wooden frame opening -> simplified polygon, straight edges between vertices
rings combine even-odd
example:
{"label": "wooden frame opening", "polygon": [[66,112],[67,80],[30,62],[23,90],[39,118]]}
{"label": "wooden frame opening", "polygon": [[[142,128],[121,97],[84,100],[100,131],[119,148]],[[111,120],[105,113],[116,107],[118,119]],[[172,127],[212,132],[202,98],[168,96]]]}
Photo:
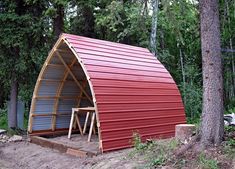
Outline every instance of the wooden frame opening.
{"label": "wooden frame opening", "polygon": [[[42,135],[52,136],[64,134],[68,134],[69,128],[69,124],[72,111],[72,108],[91,107],[95,108],[96,119],[95,124],[97,132],[93,132],[98,134],[99,142],[99,149],[102,149],[101,144],[98,113],[97,107],[91,82],[87,72],[81,60],[77,54],[74,50],[62,35],[57,42],[54,47],[50,52],[42,68],[37,80],[34,91],[31,105],[28,128],[28,132],[30,136],[44,136]],[[84,124],[86,119],[86,115],[84,118],[80,119],[82,124]],[[75,132],[80,130],[76,129]],[[76,125],[73,126],[76,128]]]}

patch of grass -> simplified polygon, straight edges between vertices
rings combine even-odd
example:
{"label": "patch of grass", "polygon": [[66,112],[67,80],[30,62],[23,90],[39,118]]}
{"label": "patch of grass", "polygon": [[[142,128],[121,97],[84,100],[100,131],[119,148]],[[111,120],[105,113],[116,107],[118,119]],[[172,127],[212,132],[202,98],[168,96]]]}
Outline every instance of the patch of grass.
{"label": "patch of grass", "polygon": [[218,163],[217,161],[213,159],[207,158],[205,154],[201,153],[198,158],[198,162],[201,168],[206,169],[218,169]]}
{"label": "patch of grass", "polygon": [[[2,108],[4,109],[0,109],[0,129],[3,129],[7,131],[7,135],[11,136],[16,134],[20,135],[25,134],[26,131],[24,130],[22,130],[18,128],[13,129],[9,128],[8,127],[8,121],[7,112],[7,108]],[[25,119],[27,118],[25,116],[24,122],[24,126],[27,126],[27,122],[29,122]]]}
{"label": "patch of grass", "polygon": [[231,139],[233,141],[226,141],[223,146],[223,152],[228,158],[233,159],[235,158],[235,140]]}
{"label": "patch of grass", "polygon": [[146,147],[147,149],[147,145],[143,143],[142,143],[140,135],[137,133],[133,133],[133,140],[132,141],[135,149],[140,151],[145,149]]}
{"label": "patch of grass", "polygon": [[150,165],[153,166],[159,166],[160,164],[160,166],[164,165],[167,160],[165,156],[162,154],[161,154],[152,160],[151,161]]}
{"label": "patch of grass", "polygon": [[224,130],[225,128],[225,132],[234,132],[235,131],[235,127],[233,126],[225,126]]}
{"label": "patch of grass", "polygon": [[229,138],[227,142],[228,145],[235,148],[235,140],[231,138]]}
{"label": "patch of grass", "polygon": [[163,166],[167,164],[170,160],[172,160],[173,155],[173,151],[178,145],[179,144],[177,140],[174,139],[154,140],[149,139],[144,143],[141,142],[141,138],[139,134],[138,133],[134,133],[132,142],[133,140],[134,150],[128,155],[131,157],[135,157],[144,160],[145,166],[142,167],[145,168],[151,168],[159,166]]}
{"label": "patch of grass", "polygon": [[7,110],[5,109],[0,109],[0,128],[3,129],[7,130],[8,128],[8,127],[7,120],[8,122],[7,115]]}

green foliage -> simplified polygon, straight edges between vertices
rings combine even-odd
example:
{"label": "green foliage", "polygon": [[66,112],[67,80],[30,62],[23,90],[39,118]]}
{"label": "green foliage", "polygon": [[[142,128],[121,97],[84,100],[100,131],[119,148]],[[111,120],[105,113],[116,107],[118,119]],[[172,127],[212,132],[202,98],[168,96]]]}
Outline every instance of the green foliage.
{"label": "green foliage", "polygon": [[130,153],[130,157],[134,157],[136,155],[144,155],[144,160],[146,161],[146,165],[143,167],[150,167],[163,166],[173,158],[172,152],[174,151],[179,144],[179,142],[178,141],[174,139],[162,140],[147,140],[146,143],[143,143],[142,144],[140,135],[138,133],[134,133],[133,136],[133,140],[134,150]]}
{"label": "green foliage", "polygon": [[142,4],[140,1],[130,2],[113,1],[109,4],[107,4],[106,8],[100,11],[101,12],[96,15],[96,31],[99,32],[99,37],[112,41],[120,42],[135,45],[147,47],[149,42],[148,43],[149,39],[150,27],[151,22],[150,17],[146,15],[147,14],[142,11]]}
{"label": "green foliage", "polygon": [[226,143],[230,146],[235,148],[235,140],[231,138],[227,141],[229,143]]}
{"label": "green foliage", "polygon": [[[53,20],[60,5],[64,10],[64,27],[66,32],[118,42],[144,47],[148,47],[149,43],[151,28],[151,8],[148,1],[116,1],[102,0],[98,1],[94,0],[53,0],[49,1],[29,0],[23,0],[19,7],[15,1],[6,0],[0,2],[0,36],[1,40],[0,45],[0,83],[2,92],[0,92],[0,107],[2,107],[10,92],[10,83],[13,78],[16,78],[19,84],[19,96],[18,98],[26,102],[30,102],[33,90],[38,74],[47,54],[54,42],[53,27]],[[197,124],[202,111],[202,68],[199,30],[199,13],[197,1],[192,1],[184,0],[178,1],[164,0],[159,3],[157,34],[157,54],[158,58],[164,65],[170,73],[176,82],[180,90],[183,99],[188,122]],[[222,47],[228,49],[234,49],[233,44],[235,44],[235,36],[233,33],[235,29],[235,18],[234,11],[235,7],[232,1],[226,1],[222,0],[220,3],[221,35]],[[234,53],[223,52],[225,104],[227,112],[234,111],[235,104],[234,81],[234,73],[232,67],[234,60]]]}
{"label": "green foliage", "polygon": [[201,153],[198,158],[199,164],[201,168],[206,169],[218,169],[218,163],[217,161],[213,159],[207,158],[205,154]]}
{"label": "green foliage", "polygon": [[226,156],[231,159],[234,159],[235,157],[235,140],[233,139],[229,139],[229,140],[224,142],[223,147],[223,151]]}
{"label": "green foliage", "polygon": [[43,3],[39,3],[39,1],[23,1],[18,4],[16,2],[8,0],[0,3],[0,31],[0,38],[2,39],[0,43],[0,79],[3,84],[1,89],[4,90],[4,95],[9,95],[10,91],[10,84],[12,80],[17,80],[19,87],[19,98],[27,102],[31,99],[31,95],[34,84],[41,66],[45,59],[48,50],[50,46],[47,45],[46,40],[48,33],[49,32],[45,31],[48,27],[43,14],[44,8]]}
{"label": "green foliage", "polygon": [[143,150],[148,147],[147,146],[147,145],[143,143],[142,143],[140,135],[136,132],[137,133],[133,133],[133,138],[132,142],[134,146],[135,149],[138,150]]}
{"label": "green foliage", "polygon": [[235,131],[235,127],[233,126],[225,126],[225,131],[228,132],[234,132]]}
{"label": "green foliage", "polygon": [[5,129],[5,131],[8,127],[7,120],[8,122],[7,115],[7,109],[5,108],[1,109],[0,110],[0,129]]}

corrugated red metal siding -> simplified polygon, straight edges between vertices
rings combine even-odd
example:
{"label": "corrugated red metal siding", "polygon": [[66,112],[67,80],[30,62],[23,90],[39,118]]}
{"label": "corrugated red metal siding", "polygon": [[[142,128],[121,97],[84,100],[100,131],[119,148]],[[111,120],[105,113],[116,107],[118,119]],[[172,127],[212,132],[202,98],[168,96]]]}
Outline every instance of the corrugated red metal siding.
{"label": "corrugated red metal siding", "polygon": [[174,136],[175,129],[175,125],[181,123],[185,123],[185,115],[184,108],[179,91],[174,81],[169,73],[164,67],[147,49],[143,48],[99,40],[77,36],[65,34],[66,38],[82,60],[87,70],[92,82],[97,104],[99,116],[103,151],[106,151],[128,147],[132,144],[131,143],[133,132],[138,132],[141,136],[143,140],[149,138]]}

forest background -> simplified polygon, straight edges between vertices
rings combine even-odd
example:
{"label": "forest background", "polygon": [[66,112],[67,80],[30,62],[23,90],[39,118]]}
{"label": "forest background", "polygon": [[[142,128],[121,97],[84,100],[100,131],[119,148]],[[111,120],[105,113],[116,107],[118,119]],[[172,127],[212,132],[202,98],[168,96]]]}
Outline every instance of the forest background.
{"label": "forest background", "polygon": [[[13,91],[17,93],[17,98],[25,103],[26,107],[25,115],[25,119],[27,119],[34,87],[37,77],[49,51],[57,39],[59,35],[63,32],[121,43],[144,47],[151,49],[150,44],[153,17],[155,17],[157,23],[156,40],[156,56],[164,65],[171,74],[180,89],[184,103],[188,122],[193,123],[198,122],[202,111],[202,65],[200,39],[200,31],[199,8],[198,1],[194,0],[166,0],[158,1],[157,13],[153,13],[153,9],[151,1],[145,0],[54,0],[5,0],[0,2],[0,100],[0,127],[7,128],[7,104]],[[219,4],[221,37],[221,42],[223,65],[224,92],[225,112],[235,112],[235,26],[235,0],[220,0]]]}

